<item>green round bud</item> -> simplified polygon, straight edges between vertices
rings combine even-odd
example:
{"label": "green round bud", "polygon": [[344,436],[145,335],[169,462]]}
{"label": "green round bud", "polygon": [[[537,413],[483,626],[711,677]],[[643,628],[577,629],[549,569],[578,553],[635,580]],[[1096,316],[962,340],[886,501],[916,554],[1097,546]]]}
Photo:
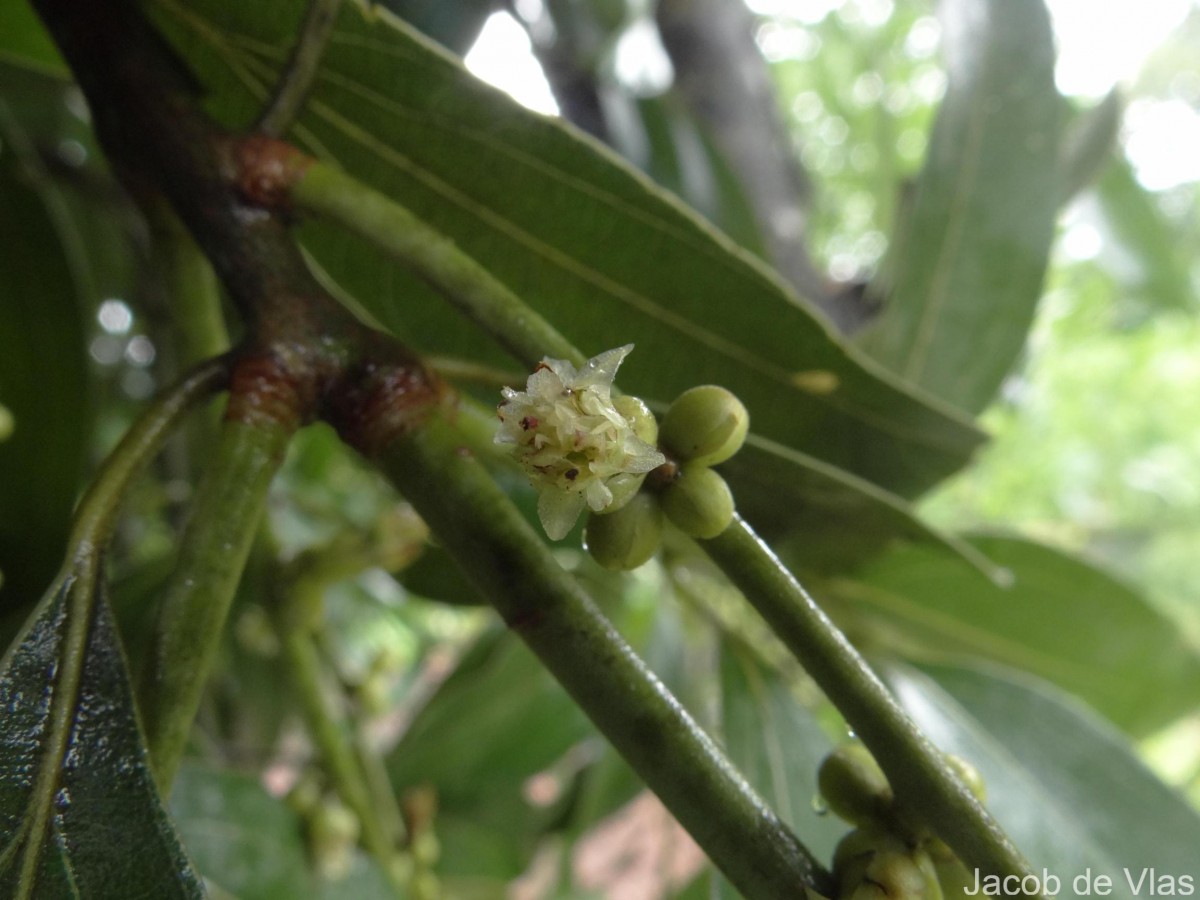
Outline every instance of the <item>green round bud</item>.
{"label": "green round bud", "polygon": [[838,886],[838,896],[855,900],[943,900],[935,866],[927,853],[919,847],[914,848],[898,835],[874,826],[852,830],[839,844],[834,855],[834,876]]}
{"label": "green round bud", "polygon": [[639,398],[628,395],[622,395],[613,401],[614,407],[630,424],[636,437],[653,446],[657,444],[659,429],[658,422],[654,414],[645,403]]}
{"label": "green round bud", "polygon": [[359,836],[360,826],[358,819],[351,810],[336,800],[323,801],[313,812],[308,819],[309,848],[316,868],[326,878],[335,879],[345,877],[353,863],[353,850]]}
{"label": "green round bud", "polygon": [[647,493],[635,493],[623,507],[614,512],[601,515],[591,514],[588,518],[584,533],[584,544],[591,556],[603,567],[615,570],[631,570],[647,562],[656,552],[661,542],[662,532],[662,511],[655,497]]}
{"label": "green round bud", "polygon": [[973,795],[982,803],[986,800],[986,785],[980,772],[974,765],[962,757],[952,754],[944,754],[945,760],[950,768],[968,788]]}
{"label": "green round bud", "polygon": [[741,401],[727,389],[714,385],[702,385],[687,390],[672,403],[664,417],[660,432],[661,444],[682,462],[710,466],[726,461],[739,450],[744,442],[748,431],[749,415]]}
{"label": "green round bud", "polygon": [[867,867],[866,880],[869,885],[882,890],[883,895],[890,900],[942,900],[942,892],[935,867],[927,853],[919,848],[902,851],[884,851],[876,854]]}
{"label": "green round bud", "polygon": [[985,891],[976,891],[975,877],[959,859],[951,855],[949,859],[936,857],[931,853],[941,892],[945,900],[963,900],[968,896],[977,896]]}
{"label": "green round bud", "polygon": [[285,799],[285,803],[291,810],[299,815],[306,816],[315,810],[320,802],[323,790],[320,777],[314,770],[309,769],[304,772],[289,791]]}
{"label": "green round bud", "polygon": [[699,538],[713,538],[722,533],[732,520],[734,511],[734,499],[728,486],[721,476],[705,466],[690,464],[682,467],[678,477],[662,491],[660,497],[663,510],[669,520],[688,536]]}
{"label": "green round bud", "polygon": [[849,743],[836,748],[822,763],[818,772],[818,785],[820,793],[831,810],[847,822],[859,826],[890,821],[893,793],[884,774],[866,747],[858,743]]}
{"label": "green round bud", "polygon": [[646,473],[632,473],[622,472],[611,477],[604,483],[612,494],[613,499],[604,509],[596,511],[598,515],[605,515],[616,512],[625,506],[639,491],[646,478]]}

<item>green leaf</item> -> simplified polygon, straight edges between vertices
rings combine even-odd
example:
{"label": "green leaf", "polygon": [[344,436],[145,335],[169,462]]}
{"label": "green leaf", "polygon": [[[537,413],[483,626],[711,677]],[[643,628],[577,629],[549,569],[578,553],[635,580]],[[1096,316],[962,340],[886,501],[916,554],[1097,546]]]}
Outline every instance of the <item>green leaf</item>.
{"label": "green leaf", "polygon": [[912,542],[944,556],[946,566],[965,564],[991,577],[996,567],[968,543],[940,531],[923,522],[903,499],[851,474],[776,443],[751,435],[741,450],[719,468],[734,490],[739,512],[796,567],[821,574],[836,574],[850,571],[896,542]]}
{"label": "green leaf", "polygon": [[888,300],[878,320],[864,334],[861,346],[894,371],[965,410],[975,412],[987,405],[1022,349],[1041,289],[1059,200],[1058,169],[1060,100],[1053,81],[1054,55],[1050,21],[1042,0],[949,0],[940,7],[949,86],[936,121],[924,167],[917,178],[912,209],[895,230],[891,252]]}
{"label": "green leaf", "polygon": [[747,649],[726,638],[721,645],[720,669],[723,742],[733,763],[819,859],[830,860],[837,843],[850,827],[819,808],[816,775],[820,763],[834,746],[779,673],[764,665]]}
{"label": "green leaf", "polygon": [[[988,788],[987,806],[1040,874],[1042,866],[1062,881],[1060,896],[1086,895],[1074,887],[1074,879],[1091,869],[1092,878],[1105,873],[1111,878],[1113,900],[1193,892],[1200,879],[1196,850],[1200,845],[1200,816],[1176,793],[1164,785],[1137,759],[1128,743],[1101,720],[1049,685],[999,670],[933,669],[930,677],[907,668],[889,667],[885,672],[902,705],[941,749],[963,756],[979,768]],[[1174,879],[1175,891],[1164,890],[1163,877]],[[1148,879],[1135,888],[1144,871]]]}
{"label": "green leaf", "polygon": [[1061,155],[1060,204],[1064,204],[1094,181],[1113,161],[1113,154],[1117,147],[1124,106],[1121,95],[1114,89],[1100,102],[1080,113],[1070,123],[1063,136]]}
{"label": "green leaf", "polygon": [[40,596],[58,569],[84,465],[89,421],[88,385],[83,319],[79,310],[77,249],[64,242],[64,230],[69,229],[60,196],[37,182],[17,154],[28,140],[7,105],[0,101],[0,248],[0,400],[12,414],[14,430],[0,447],[0,567],[4,577],[0,608],[27,611],[25,605]]}
{"label": "green leaf", "polygon": [[1151,309],[1168,309],[1189,310],[1195,307],[1190,270],[1188,245],[1180,240],[1179,229],[1172,224],[1159,206],[1156,196],[1139,184],[1128,161],[1121,158],[1108,167],[1098,182],[1097,190],[1106,221],[1119,243],[1131,253],[1136,263],[1136,273],[1129,286],[1139,299]]}
{"label": "green leaf", "polygon": [[74,897],[121,900],[135,896],[162,898],[200,898],[204,894],[159,800],[138,725],[124,660],[106,599],[102,595],[99,567],[85,564],[63,577],[0,665],[0,706],[6,711],[0,727],[0,851],[0,895],[13,898]]}
{"label": "green leaf", "polygon": [[992,661],[1035,675],[1079,696],[1130,734],[1141,735],[1167,723],[1200,704],[1200,651],[1181,636],[1179,627],[1135,591],[1093,566],[1053,549],[1017,537],[974,537],[972,545],[1008,572],[1011,582],[1005,586],[919,546],[901,547],[865,567],[853,580],[839,580],[829,585],[830,593],[846,604],[837,615],[851,631],[880,646],[919,661],[948,662]]}
{"label": "green leaf", "polygon": [[377,867],[358,852],[350,872],[341,879],[320,879],[310,868],[303,835],[304,823],[283,801],[268,794],[257,778],[236,772],[192,765],[183,765],[172,788],[171,809],[198,868],[210,882],[244,900],[281,900],[285,898],[352,897],[356,900],[384,900],[395,896]]}
{"label": "green leaf", "polygon": [[[346,3],[307,113],[295,131],[298,140],[404,204],[446,234],[590,354],[634,340],[640,349],[622,371],[622,388],[665,403],[701,378],[724,384],[739,395],[753,414],[757,432],[906,495],[922,490],[962,465],[981,437],[967,422],[884,376],[854,349],[841,345],[823,322],[803,308],[776,275],[601,148],[556,122],[528,112],[467,74],[456,62],[386,16]],[[182,54],[196,67],[222,120],[239,124],[251,118],[289,40],[295,21],[275,3],[219,4],[212,0],[187,7],[163,0],[157,5]],[[422,351],[492,362],[503,359],[489,341],[419,282],[355,239],[326,226],[306,227],[306,244],[324,268],[389,327]],[[824,390],[813,390],[813,372],[820,373]]]}
{"label": "green leaf", "polygon": [[435,827],[442,845],[441,870],[448,875],[517,877],[525,869],[552,811],[527,803],[522,792],[528,779],[556,764],[575,744],[594,733],[584,716],[523,645],[501,629],[486,631],[422,709],[386,761],[390,781],[400,793],[416,785],[429,784],[437,791],[439,812]]}
{"label": "green leaf", "polygon": [[29,3],[18,2],[0,4],[0,60],[24,67],[59,76],[67,76],[68,70],[54,44]]}

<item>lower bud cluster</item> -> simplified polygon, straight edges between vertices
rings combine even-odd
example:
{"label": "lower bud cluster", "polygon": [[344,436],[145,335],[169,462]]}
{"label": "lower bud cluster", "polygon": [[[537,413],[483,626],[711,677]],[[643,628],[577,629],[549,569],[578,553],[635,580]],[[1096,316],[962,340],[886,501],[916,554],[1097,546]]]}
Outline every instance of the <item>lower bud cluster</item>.
{"label": "lower bud cluster", "polygon": [[[893,793],[882,770],[862,744],[850,743],[836,749],[823,761],[818,774],[819,791],[830,810],[856,827],[837,846],[832,864],[838,900],[962,900],[973,883],[964,865],[944,842],[926,830],[909,828],[896,810]],[[980,802],[984,799],[984,786],[977,770],[959,757],[948,755],[946,760]]]}
{"label": "lower bud cluster", "polygon": [[638,438],[658,445],[668,461],[653,473],[629,477],[627,496],[617,494],[625,486],[609,484],[616,499],[608,508],[590,513],[585,530],[585,545],[592,556],[607,569],[628,570],[646,563],[658,550],[666,521],[689,536],[703,539],[717,537],[733,520],[734,500],[726,481],[710,467],[730,458],[744,444],[750,419],[744,406],[728,389],[706,384],[684,392],[672,404],[663,418],[661,429],[648,409],[633,398],[620,398],[628,404],[640,404],[640,411],[629,405],[621,412],[633,422]]}

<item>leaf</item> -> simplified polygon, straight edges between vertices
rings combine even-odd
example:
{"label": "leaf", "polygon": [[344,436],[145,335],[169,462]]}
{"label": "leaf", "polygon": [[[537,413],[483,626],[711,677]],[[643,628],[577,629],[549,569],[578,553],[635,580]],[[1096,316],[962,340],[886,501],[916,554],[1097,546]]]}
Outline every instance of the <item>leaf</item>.
{"label": "leaf", "polygon": [[946,566],[965,565],[991,577],[997,568],[974,547],[923,522],[904,500],[851,474],[783,446],[751,435],[747,443],[734,457],[719,467],[734,491],[739,510],[763,537],[773,542],[792,566],[825,575],[849,572],[897,542],[912,542],[942,555]]}
{"label": "leaf", "polygon": [[[1158,879],[1167,876],[1174,879],[1175,893],[1189,893],[1200,880],[1196,851],[1200,844],[1200,816],[1177,794],[1158,781],[1135,756],[1127,742],[1102,721],[1049,685],[1001,670],[933,669],[926,675],[904,667],[888,667],[885,673],[903,706],[939,748],[963,756],[979,768],[988,788],[987,806],[1040,874],[1042,867],[1061,880],[1060,896],[1086,895],[1073,882],[1090,868],[1093,879],[1103,872],[1112,878],[1112,898],[1119,900],[1167,893]],[[1126,871],[1135,883],[1149,869],[1155,870],[1136,892],[1127,880]],[[1182,891],[1184,877],[1191,879],[1191,889]]]}
{"label": "leaf", "polygon": [[462,0],[453,4],[447,4],[438,0],[383,0],[383,5],[426,35],[461,56],[466,54],[477,39],[488,17],[502,6],[498,0]]}
{"label": "leaf", "polygon": [[60,76],[67,76],[68,70],[53,42],[29,3],[5,3],[0,6],[0,61],[6,62]]}
{"label": "leaf", "polygon": [[1152,309],[1192,310],[1195,304],[1187,243],[1181,242],[1179,231],[1162,211],[1155,196],[1139,184],[1128,161],[1120,158],[1106,169],[1097,185],[1099,199],[1107,224],[1120,244],[1132,255],[1136,264],[1136,273],[1129,285],[1143,303]]}
{"label": "leaf", "polygon": [[4,577],[0,608],[17,611],[21,604],[39,596],[57,572],[83,470],[90,422],[84,327],[79,307],[79,249],[63,241],[69,227],[60,198],[32,181],[30,171],[20,165],[18,153],[29,141],[6,103],[0,102],[0,142],[6,144],[0,158],[0,341],[0,400],[13,415],[14,431],[0,449],[0,569]]}
{"label": "leaf", "polygon": [[61,579],[0,665],[0,705],[6,712],[0,728],[0,893],[7,897],[163,898],[200,898],[204,894],[158,798],[138,724],[123,656],[96,565],[81,565]]}
{"label": "leaf", "polygon": [[441,871],[449,875],[518,877],[525,869],[552,811],[526,802],[523,789],[529,778],[553,766],[577,743],[593,734],[592,728],[575,705],[524,646],[500,629],[485,632],[417,715],[386,761],[390,781],[400,793],[416,785],[429,784],[437,791],[439,812],[436,827],[442,847]]}
{"label": "leaf", "polygon": [[853,580],[840,579],[829,586],[832,594],[846,604],[838,616],[852,632],[864,630],[867,640],[914,660],[963,663],[988,660],[1035,675],[1079,696],[1127,732],[1139,736],[1167,723],[1200,704],[1200,651],[1185,640],[1176,625],[1135,591],[1095,567],[1056,550],[1017,537],[975,537],[970,543],[1011,575],[1009,586],[993,582],[922,547],[901,547],[865,567]]}
{"label": "leaf", "polygon": [[[636,339],[639,350],[622,372],[622,387],[650,400],[668,401],[701,378],[722,383],[739,395],[751,411],[757,432],[906,495],[922,490],[962,465],[981,437],[968,423],[880,374],[873,364],[834,338],[826,324],[803,308],[776,275],[602,149],[560,124],[531,113],[468,75],[457,63],[387,16],[346,3],[303,122],[294,130],[299,141],[394,197],[448,235],[589,354]],[[276,3],[179,5],[163,0],[156,6],[181,51],[208,85],[212,109],[230,124],[249,120],[289,41],[295,22]],[[502,361],[498,349],[420,283],[338,229],[312,223],[304,231],[306,245],[323,267],[397,334],[421,350],[482,361]],[[822,372],[826,391],[811,390],[811,373]]]}
{"label": "leaf", "polygon": [[888,297],[883,313],[864,334],[860,345],[892,370],[969,413],[986,407],[1020,352],[1036,306],[1052,240],[1059,193],[1057,182],[1060,102],[1053,80],[1054,55],[1051,25],[1042,0],[945,0],[940,7],[948,82],[923,168],[916,181],[913,208],[893,236]]}
{"label": "leaf", "polygon": [[1119,132],[1124,111],[1121,95],[1114,89],[1098,103],[1077,115],[1064,133],[1061,155],[1060,205],[1068,202],[1079,192],[1090,185],[1112,162],[1118,143]]}
{"label": "leaf", "polygon": [[727,639],[722,642],[720,660],[721,702],[724,744],[732,762],[819,860],[832,860],[834,847],[850,827],[835,817],[818,809],[817,768],[833,746],[808,710],[801,705],[779,673],[767,667],[746,650]]}
{"label": "leaf", "polygon": [[193,855],[197,868],[213,882],[242,900],[275,900],[279,898],[352,897],[358,900],[384,900],[395,896],[377,867],[361,853],[357,853],[353,867],[344,879],[328,880],[317,877],[310,868],[303,838],[303,822],[283,801],[268,794],[256,778],[236,772],[184,764],[174,782],[170,804],[179,829]]}

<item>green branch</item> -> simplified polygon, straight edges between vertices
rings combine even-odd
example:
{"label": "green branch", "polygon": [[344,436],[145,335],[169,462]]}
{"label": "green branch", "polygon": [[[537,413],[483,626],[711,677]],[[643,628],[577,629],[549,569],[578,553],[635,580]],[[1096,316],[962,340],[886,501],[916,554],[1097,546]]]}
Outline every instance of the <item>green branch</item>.
{"label": "green branch", "polygon": [[827,894],[830,888],[828,875],[776,815],[763,803],[718,748],[631,649],[574,580],[559,565],[531,527],[465,447],[463,438],[441,416],[433,415],[419,428],[397,438],[380,453],[379,464],[414,506],[484,596],[535,653],[602,732],[730,880],[750,899],[796,896],[802,884]]}
{"label": "green branch", "polygon": [[147,741],[160,792],[168,795],[219,644],[220,635],[260,520],[272,476],[279,465],[292,432],[292,423],[272,422],[265,415],[252,422],[226,419],[211,461],[196,491],[196,502],[182,538],[180,555],[162,601],[154,645],[144,675],[139,697]]}
{"label": "green branch", "polygon": [[302,628],[285,626],[279,629],[290,682],[299,700],[309,733],[317,749],[339,797],[355,814],[361,825],[364,845],[377,861],[391,885],[401,897],[406,889],[397,841],[400,836],[391,833],[382,816],[382,804],[395,802],[390,790],[386,798],[373,796],[359,760],[352,737],[338,709],[328,696],[327,686],[323,682],[322,668],[311,635]]}
{"label": "green branch", "polygon": [[456,244],[389,197],[370,188],[331,165],[314,161],[302,170],[290,187],[289,199],[297,208],[321,215],[383,250],[399,263],[414,272],[481,327],[530,370],[547,354],[580,365],[587,359],[562,334]]}
{"label": "green branch", "polygon": [[[920,733],[862,659],[740,518],[736,526],[707,544],[707,549],[778,633],[796,657],[822,687],[895,780],[896,793],[925,821],[960,851],[965,861],[1001,875],[1026,873],[1026,863],[991,818],[945,766],[937,749]],[[290,196],[299,207],[326,216],[377,245],[430,282],[519,359],[530,365],[548,354],[578,362],[584,356],[542,318],[449,240],[390,199],[326,164],[313,163],[292,186]]]}
{"label": "green branch", "polygon": [[92,555],[106,545],[112,534],[121,500],[133,478],[140,473],[187,411],[222,387],[228,379],[229,361],[221,358],[202,363],[163,393],[130,429],[111,454],[77,506],[70,538],[66,567],[70,567],[73,560]]}
{"label": "green branch", "polygon": [[744,520],[739,516],[720,536],[699,543],[754,606],[834,704],[883,769],[903,810],[948,843],[968,866],[978,868],[983,875],[1022,876],[1029,873],[1027,862],[975,797],[946,764],[939,750],[916,727],[856,650]]}
{"label": "green branch", "polygon": [[336,21],[340,0],[310,0],[299,34],[277,83],[273,94],[258,121],[256,130],[272,137],[283,136],[300,111],[318,72],[321,58]]}

